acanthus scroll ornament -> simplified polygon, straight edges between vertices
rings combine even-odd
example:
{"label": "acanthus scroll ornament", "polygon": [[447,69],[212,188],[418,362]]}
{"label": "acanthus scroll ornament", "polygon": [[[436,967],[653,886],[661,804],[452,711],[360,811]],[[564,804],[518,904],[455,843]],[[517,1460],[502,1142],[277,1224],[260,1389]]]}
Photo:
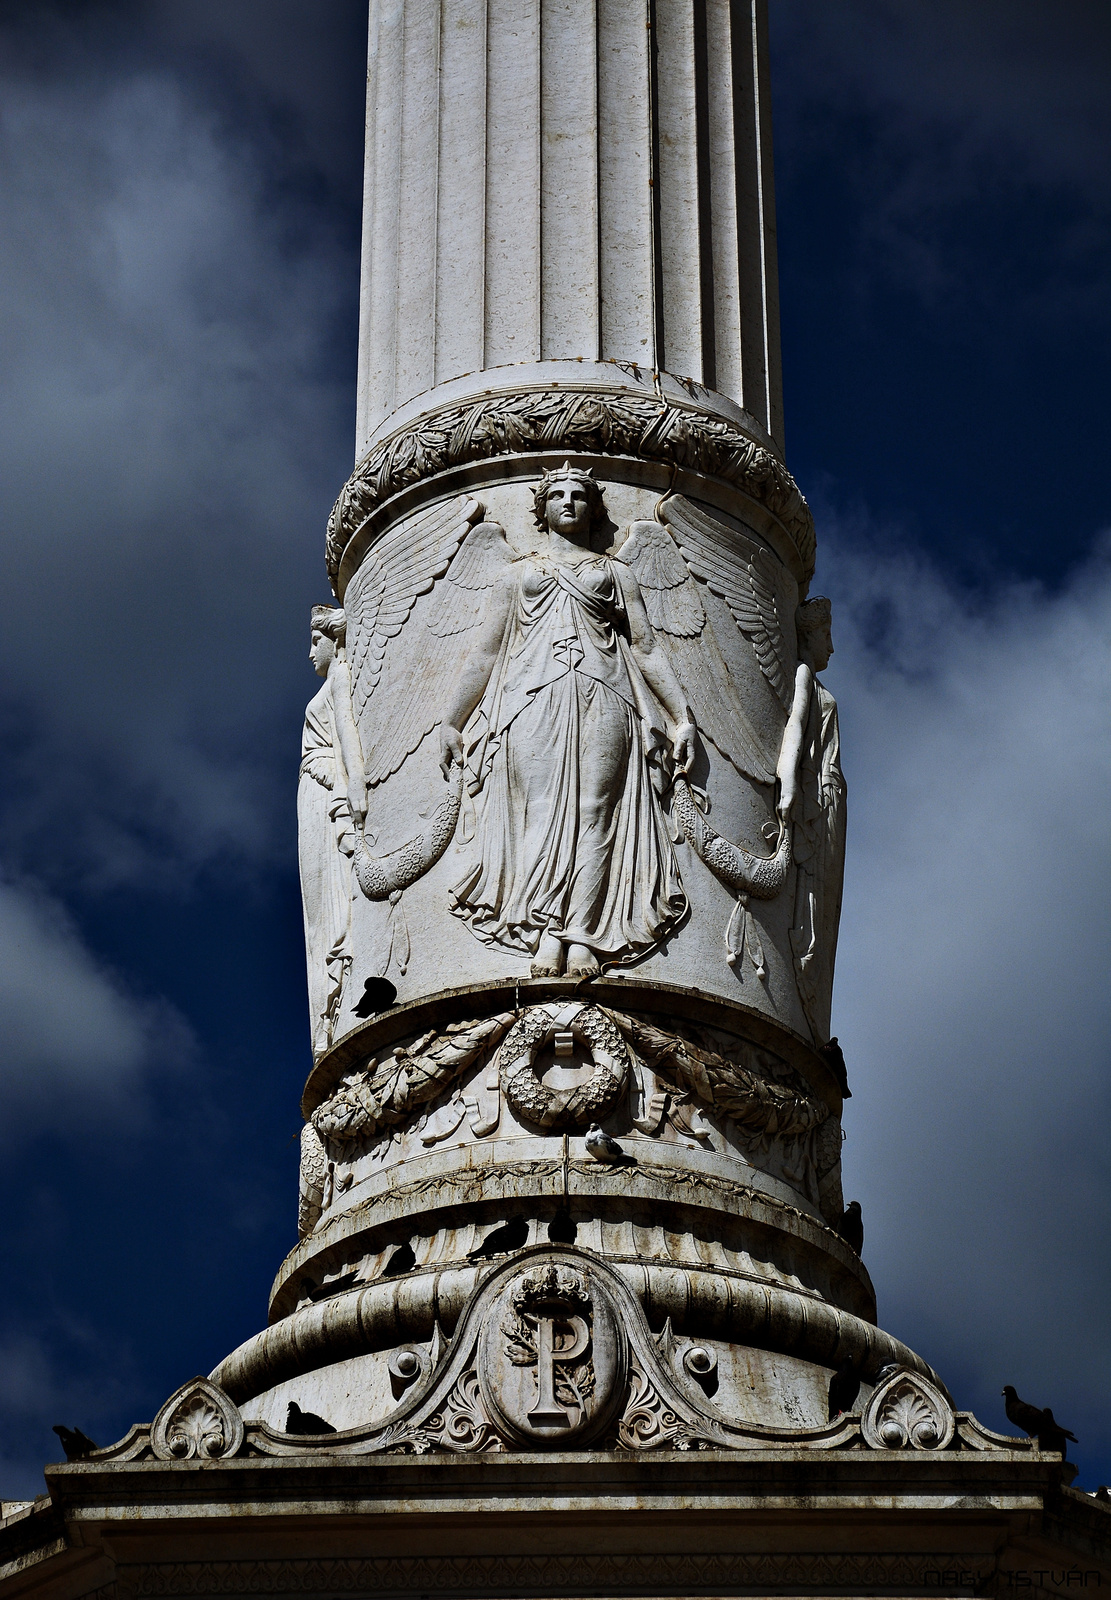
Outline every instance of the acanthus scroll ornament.
{"label": "acanthus scroll ornament", "polygon": [[630,1400],[618,1425],[617,1440],[620,1446],[628,1450],[675,1449],[683,1451],[708,1447],[713,1448],[718,1441],[707,1433],[703,1433],[669,1406],[649,1377],[638,1365],[633,1369]]}
{"label": "acanthus scroll ornament", "polygon": [[484,1409],[477,1373],[472,1369],[464,1373],[456,1383],[440,1408],[416,1428],[401,1427],[386,1432],[378,1447],[386,1453],[419,1454],[440,1450],[463,1454],[502,1450],[503,1446]]}

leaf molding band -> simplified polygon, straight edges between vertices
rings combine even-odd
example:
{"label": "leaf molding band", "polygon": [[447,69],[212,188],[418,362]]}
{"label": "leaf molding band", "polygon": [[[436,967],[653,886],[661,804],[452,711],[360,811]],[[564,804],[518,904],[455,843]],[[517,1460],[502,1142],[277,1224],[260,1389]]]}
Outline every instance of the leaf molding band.
{"label": "leaf molding band", "polygon": [[774,454],[728,423],[706,413],[650,397],[560,385],[559,389],[504,394],[443,406],[376,443],[358,465],[340,495],[327,522],[326,555],[328,573],[337,594],[341,563],[348,545],[379,505],[402,489],[452,467],[495,457],[543,451],[635,457],[717,477],[736,486],[771,512],[782,525],[796,551],[805,580],[813,573],[816,534],[810,509],[790,473]]}

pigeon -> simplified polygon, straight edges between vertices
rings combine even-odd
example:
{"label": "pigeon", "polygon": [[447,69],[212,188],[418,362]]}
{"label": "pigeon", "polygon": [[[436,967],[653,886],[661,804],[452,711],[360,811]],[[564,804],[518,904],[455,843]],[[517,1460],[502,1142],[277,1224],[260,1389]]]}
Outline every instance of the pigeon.
{"label": "pigeon", "polygon": [[309,1411],[302,1411],[296,1402],[289,1402],[285,1430],[286,1434],[305,1435],[332,1434],[337,1431],[334,1426],[318,1415]]}
{"label": "pigeon", "polygon": [[370,977],[365,981],[363,993],[356,1005],[352,1008],[354,1015],[365,1020],[391,1007],[395,1002],[397,993],[396,988],[389,980],[379,977]]}
{"label": "pigeon", "polygon": [[519,1216],[497,1227],[474,1249],[468,1252],[468,1260],[488,1259],[494,1256],[519,1249],[524,1246],[528,1239],[529,1225],[525,1218]]}
{"label": "pigeon", "polygon": [[53,1430],[60,1438],[67,1462],[81,1461],[100,1447],[79,1429],[70,1429],[62,1425],[54,1425]]}
{"label": "pigeon", "polygon": [[588,1153],[598,1161],[617,1164],[632,1164],[636,1159],[627,1154],[619,1143],[608,1135],[596,1123],[589,1126],[585,1140],[585,1146]]}
{"label": "pigeon", "polygon": [[837,1037],[833,1035],[826,1044],[820,1047],[818,1053],[830,1069],[838,1083],[843,1099],[852,1098],[848,1083],[845,1059]]}
{"label": "pigeon", "polygon": [[313,1302],[317,1302],[327,1299],[352,1287],[359,1281],[359,1269],[354,1269],[336,1278],[327,1281],[319,1286],[308,1291],[308,1298]]}
{"label": "pigeon", "polygon": [[860,1203],[852,1200],[846,1207],[836,1226],[836,1231],[854,1251],[859,1257],[862,1253],[864,1234]]}
{"label": "pigeon", "polygon": [[382,1279],[397,1277],[410,1271],[416,1263],[415,1253],[410,1243],[406,1242],[394,1250],[380,1276]]}
{"label": "pigeon", "polygon": [[860,1387],[860,1379],[851,1358],[846,1358],[840,1364],[830,1380],[828,1395],[828,1407],[829,1421],[833,1423],[840,1415],[850,1412],[857,1398]]}
{"label": "pigeon", "polygon": [[1021,1400],[1013,1386],[1007,1385],[1003,1390],[1006,1416],[1010,1422],[1024,1431],[1028,1436],[1037,1438],[1039,1450],[1054,1452],[1065,1456],[1067,1452],[1067,1441],[1078,1442],[1076,1436],[1055,1422],[1051,1408],[1040,1409]]}
{"label": "pigeon", "polygon": [[1100,1485],[1094,1492],[1094,1499],[1100,1503],[1111,1504],[1111,1488],[1106,1485]]}
{"label": "pigeon", "polygon": [[547,1235],[549,1242],[556,1244],[574,1245],[577,1235],[577,1225],[571,1217],[566,1207],[562,1207],[556,1211],[547,1229]]}

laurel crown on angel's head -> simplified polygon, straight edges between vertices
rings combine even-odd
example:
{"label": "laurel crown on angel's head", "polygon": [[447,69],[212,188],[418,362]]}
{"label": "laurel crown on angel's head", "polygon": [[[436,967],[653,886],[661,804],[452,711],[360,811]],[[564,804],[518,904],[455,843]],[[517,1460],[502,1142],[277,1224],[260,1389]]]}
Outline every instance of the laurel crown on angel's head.
{"label": "laurel crown on angel's head", "polygon": [[315,605],[311,608],[310,623],[312,632],[322,634],[332,639],[338,644],[342,644],[345,639],[347,619],[344,609],[325,605]]}
{"label": "laurel crown on angel's head", "polygon": [[800,636],[809,636],[823,629],[828,629],[831,624],[832,609],[830,598],[823,596],[816,596],[799,604],[796,613],[796,627]]}
{"label": "laurel crown on angel's head", "polygon": [[581,484],[586,488],[590,502],[593,528],[608,521],[602,487],[595,478],[592,469],[574,467],[566,460],[561,468],[544,473],[533,491],[533,514],[538,527],[546,528],[546,506],[549,493],[554,484],[569,479]]}

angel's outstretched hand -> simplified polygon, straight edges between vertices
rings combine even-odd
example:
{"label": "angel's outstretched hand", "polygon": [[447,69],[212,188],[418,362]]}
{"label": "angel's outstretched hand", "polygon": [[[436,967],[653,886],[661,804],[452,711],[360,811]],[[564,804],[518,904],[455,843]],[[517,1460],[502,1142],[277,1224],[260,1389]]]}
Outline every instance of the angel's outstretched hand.
{"label": "angel's outstretched hand", "polygon": [[450,776],[450,772],[453,762],[463,765],[464,755],[462,736],[456,728],[445,722],[440,725],[439,733],[440,753],[440,766],[445,778]]}
{"label": "angel's outstretched hand", "polygon": [[673,738],[673,755],[677,769],[684,774],[689,773],[695,761],[697,750],[697,729],[692,722],[684,722],[676,728]]}

